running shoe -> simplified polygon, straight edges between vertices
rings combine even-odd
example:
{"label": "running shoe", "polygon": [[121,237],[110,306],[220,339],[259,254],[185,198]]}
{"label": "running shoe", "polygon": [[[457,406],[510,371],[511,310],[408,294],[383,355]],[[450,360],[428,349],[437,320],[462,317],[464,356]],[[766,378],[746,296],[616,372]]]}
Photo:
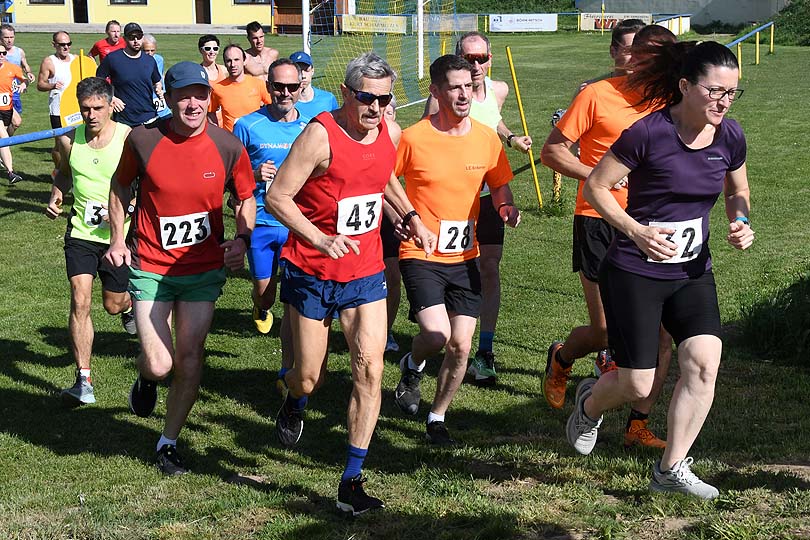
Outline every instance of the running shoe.
{"label": "running shoe", "polygon": [[75,382],[72,387],[62,390],[60,394],[61,400],[63,405],[68,408],[74,408],[86,404],[92,404],[96,402],[94,395],[94,389],[90,378],[83,376],[77,369]]}
{"label": "running shoe", "polygon": [[395,340],[393,335],[389,333],[387,339],[385,348],[385,352],[397,352],[400,350],[399,346]]}
{"label": "running shoe", "polygon": [[556,341],[551,344],[548,350],[546,368],[544,373],[542,386],[543,394],[548,404],[553,408],[560,409],[564,406],[567,383],[573,366],[563,367],[559,362],[557,358],[557,353],[564,343]]}
{"label": "running shoe", "polygon": [[380,509],[385,507],[384,503],[379,499],[371,496],[365,493],[363,486],[367,479],[359,474],[357,476],[340,482],[338,489],[337,507],[341,512],[349,513],[353,516],[357,516],[371,510]]}
{"label": "running shoe", "polygon": [[13,185],[23,180],[23,177],[13,171],[9,171],[8,174],[9,185]]}
{"label": "running shoe", "polygon": [[259,333],[264,334],[268,334],[272,327],[274,320],[273,314],[269,310],[261,309],[254,304],[252,314],[254,323]]}
{"label": "running shoe", "polygon": [[283,446],[290,448],[296,445],[300,439],[303,431],[303,411],[297,411],[288,405],[288,400],[286,397],[277,415],[276,422],[276,433],[279,440]]}
{"label": "running shoe", "polygon": [[624,448],[629,449],[636,445],[652,448],[661,449],[666,449],[666,442],[655,436],[647,427],[648,420],[631,420],[629,426],[624,435]]}
{"label": "running shoe", "polygon": [[157,400],[157,382],[144,379],[139,375],[131,388],[129,396],[129,406],[131,411],[138,416],[145,418],[150,416],[154,410]]}
{"label": "running shoe", "polygon": [[481,387],[494,386],[497,382],[497,375],[495,369],[495,354],[491,351],[482,350],[478,349],[475,356],[471,361],[466,372],[474,377],[474,384]]}
{"label": "running shoe", "polygon": [[134,303],[129,310],[121,313],[121,319],[122,325],[124,329],[128,334],[133,335],[137,335],[137,328],[135,319],[134,308]]}
{"label": "running shoe", "polygon": [[158,468],[164,475],[171,476],[177,476],[185,474],[189,472],[183,463],[182,459],[178,453],[175,445],[165,444],[157,451],[156,462]]}
{"label": "running shoe", "polygon": [[395,402],[402,412],[412,415],[417,414],[421,399],[420,382],[423,376],[422,372],[409,368],[408,364],[411,357],[411,353],[407,353],[400,361],[401,378],[395,390]]}
{"label": "running shoe", "polygon": [[587,455],[591,453],[597,441],[598,430],[602,422],[602,417],[595,421],[589,418],[584,411],[584,403],[591,393],[591,389],[598,379],[588,378],[581,381],[577,388],[574,410],[571,414],[567,422],[566,429],[568,441],[579,454]]}
{"label": "running shoe", "polygon": [[429,444],[440,446],[448,446],[455,445],[456,441],[452,439],[443,421],[434,421],[427,424],[426,429],[426,439]]}
{"label": "running shoe", "polygon": [[616,370],[618,368],[614,360],[613,360],[609,350],[605,349],[598,352],[594,362],[594,375],[598,378],[607,372]]}
{"label": "running shoe", "polygon": [[649,486],[649,490],[660,492],[672,492],[692,495],[704,499],[713,499],[719,496],[719,490],[713,486],[703,481],[691,471],[691,466],[694,458],[688,457],[675,463],[669,471],[660,471],[660,460],[653,465],[653,470],[652,479]]}

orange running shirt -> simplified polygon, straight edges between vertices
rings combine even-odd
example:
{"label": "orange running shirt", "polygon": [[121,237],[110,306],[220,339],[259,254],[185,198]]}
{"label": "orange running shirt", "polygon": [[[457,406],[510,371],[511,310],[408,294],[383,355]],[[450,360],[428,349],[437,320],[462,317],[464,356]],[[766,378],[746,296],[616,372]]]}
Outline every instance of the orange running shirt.
{"label": "orange running shirt", "polygon": [[492,129],[472,119],[470,131],[462,136],[447,135],[434,128],[429,116],[403,131],[397,152],[396,176],[404,176],[406,193],[422,221],[439,239],[436,251],[429,257],[412,241],[402,241],[400,249],[400,259],[420,259],[449,264],[462,262],[477,257],[479,252],[475,234],[475,226],[479,213],[479,195],[484,181],[493,189],[506,184],[514,177],[498,136]]}
{"label": "orange running shirt", "polygon": [[236,120],[259,109],[261,105],[271,103],[271,97],[267,90],[265,81],[259,79],[250,75],[245,74],[242,82],[237,82],[228,77],[212,85],[212,91],[209,112],[216,112],[221,106],[222,110],[222,127],[232,133]]}
{"label": "orange running shirt", "polygon": [[[575,142],[579,141],[580,153],[580,162],[593,168],[625,129],[658,108],[635,105],[642,99],[638,93],[630,90],[625,86],[626,77],[616,77],[599,81],[586,86],[581,90],[556,126],[568,140]],[[576,200],[575,214],[593,217],[602,217],[583,199],[582,190],[585,182],[580,180]],[[627,204],[627,187],[617,190],[610,190],[623,209]]]}
{"label": "orange running shirt", "polygon": [[23,81],[25,80],[21,67],[5,60],[0,68],[0,111],[12,110],[12,93],[17,84],[14,84],[16,80]]}

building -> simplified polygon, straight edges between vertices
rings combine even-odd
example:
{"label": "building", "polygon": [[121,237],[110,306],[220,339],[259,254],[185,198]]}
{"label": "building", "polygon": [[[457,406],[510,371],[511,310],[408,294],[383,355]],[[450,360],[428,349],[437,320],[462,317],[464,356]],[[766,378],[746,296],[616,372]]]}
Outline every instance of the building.
{"label": "building", "polygon": [[[604,0],[606,10],[612,13],[690,14],[692,24],[706,25],[716,21],[731,24],[741,24],[755,22],[766,22],[790,3],[790,0]],[[576,0],[575,5],[578,10],[589,13],[597,13],[601,11],[603,0]]]}

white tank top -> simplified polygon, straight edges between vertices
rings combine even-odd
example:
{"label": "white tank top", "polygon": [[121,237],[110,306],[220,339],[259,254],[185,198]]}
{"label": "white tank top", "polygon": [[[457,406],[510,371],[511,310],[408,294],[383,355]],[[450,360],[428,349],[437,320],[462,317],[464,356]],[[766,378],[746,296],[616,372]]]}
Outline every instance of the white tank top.
{"label": "white tank top", "polygon": [[60,100],[63,89],[69,85],[71,80],[70,64],[76,55],[70,54],[67,60],[61,60],[55,55],[50,55],[54,68],[55,76],[49,79],[50,83],[62,82],[64,88],[51,90],[49,94],[49,114],[55,116],[60,116]]}

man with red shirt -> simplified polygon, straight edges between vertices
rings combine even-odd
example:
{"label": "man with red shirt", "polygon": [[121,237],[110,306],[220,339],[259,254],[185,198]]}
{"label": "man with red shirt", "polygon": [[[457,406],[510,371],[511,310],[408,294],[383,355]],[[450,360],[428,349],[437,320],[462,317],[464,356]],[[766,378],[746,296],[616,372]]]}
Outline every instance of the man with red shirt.
{"label": "man with red shirt", "polygon": [[126,47],[126,41],[121,38],[121,26],[119,22],[115,20],[109,20],[106,25],[105,30],[107,37],[96,42],[90,50],[89,55],[93,57],[98,57],[99,64],[109,53]]}
{"label": "man with red shirt", "polygon": [[[130,392],[129,407],[137,416],[148,417],[154,409],[157,399],[157,382],[174,372],[167,400],[164,430],[157,446],[157,465],[167,476],[187,473],[176,447],[176,440],[196,399],[201,379],[205,340],[213,317],[214,303],[220,294],[225,281],[225,266],[232,270],[242,268],[255,218],[254,183],[249,157],[238,139],[220,128],[208,125],[207,114],[210,98],[210,85],[204,69],[192,62],[179,62],[166,73],[167,101],[173,116],[146,126],[136,126],[127,138],[119,165],[111,184],[109,211],[111,238],[106,258],[115,266],[130,265],[130,291],[135,299],[136,320],[142,352],[138,359],[139,375]],[[225,241],[222,214],[222,197],[226,186],[240,202],[236,211],[236,239]],[[137,204],[126,240],[124,234],[125,207],[129,204],[131,186],[137,177],[138,182]],[[176,329],[173,345],[172,320]]]}
{"label": "man with red shirt", "polygon": [[288,304],[293,345],[294,366],[283,378],[289,390],[276,419],[276,433],[284,446],[294,446],[302,434],[304,409],[309,395],[324,381],[329,331],[332,319],[338,314],[350,351],[354,386],[348,408],[349,455],[338,489],[337,508],[355,515],[385,506],[381,500],[364,493],[361,470],[380,410],[384,349],[387,335],[386,294],[380,227],[383,198],[401,218],[405,230],[427,254],[432,253],[435,237],[423,226],[393,172],[400,132],[396,124],[383,121],[383,111],[392,98],[391,89],[397,74],[375,53],[366,53],[349,62],[341,89],[344,101],[342,108],[317,115],[297,138],[269,188],[265,200],[266,208],[291,231],[282,253],[281,301]]}

